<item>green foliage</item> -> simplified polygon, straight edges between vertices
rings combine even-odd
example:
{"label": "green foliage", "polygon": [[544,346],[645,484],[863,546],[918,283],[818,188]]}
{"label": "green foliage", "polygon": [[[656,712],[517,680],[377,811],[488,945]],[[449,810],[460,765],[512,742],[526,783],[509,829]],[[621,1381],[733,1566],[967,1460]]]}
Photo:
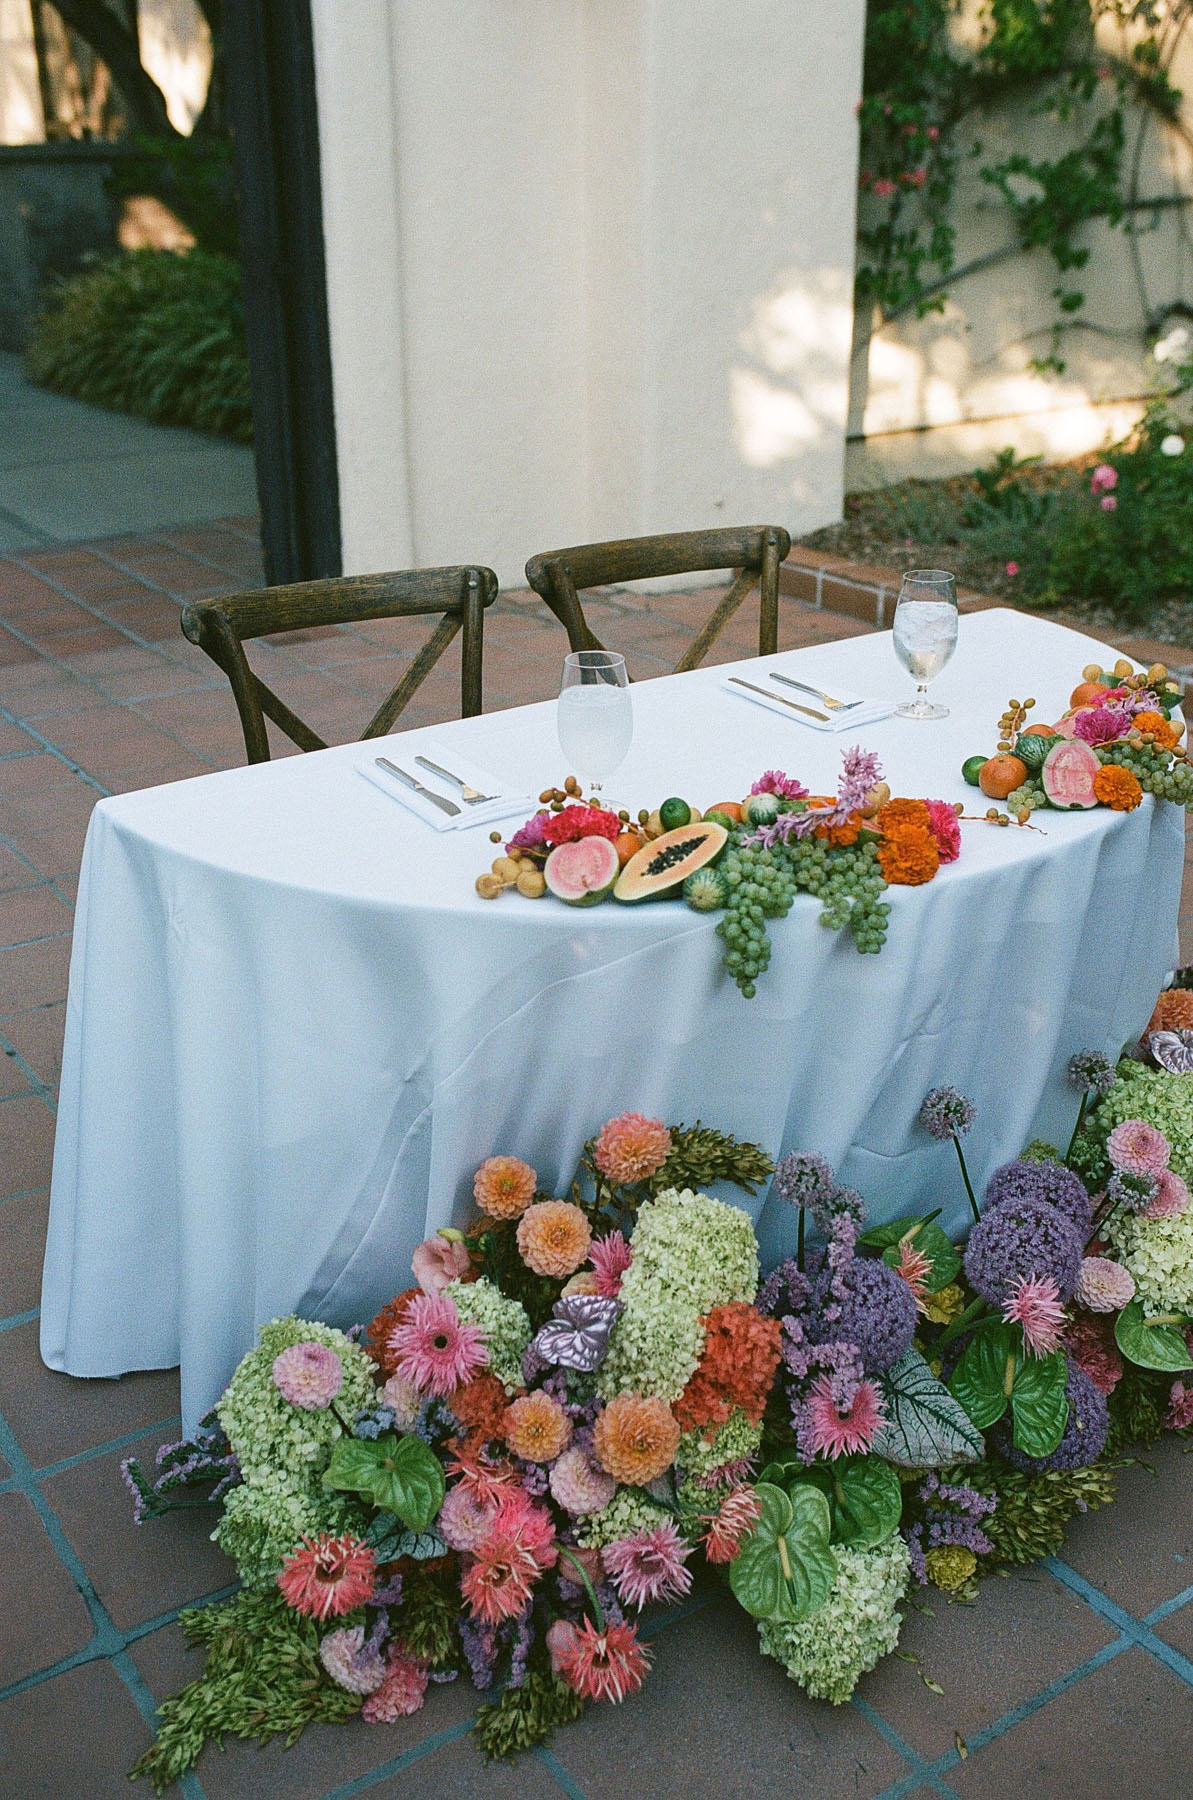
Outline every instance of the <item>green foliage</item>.
{"label": "green foliage", "polygon": [[1121,1353],[1129,1362],[1146,1369],[1175,1373],[1193,1369],[1193,1359],[1189,1354],[1181,1324],[1187,1323],[1174,1314],[1164,1323],[1146,1317],[1141,1303],[1137,1299],[1131,1301],[1117,1316],[1115,1323],[1115,1339]]}
{"label": "green foliage", "polygon": [[363,1494],[376,1506],[397,1515],[414,1532],[424,1532],[438,1513],[446,1489],[441,1462],[424,1441],[412,1434],[400,1438],[392,1433],[383,1433],[375,1440],[342,1437],[334,1444],[329,1465],[322,1477],[324,1487]]}
{"label": "green foliage", "polygon": [[807,1482],[797,1483],[789,1490],[761,1481],[754,1490],[762,1508],[761,1516],[730,1566],[730,1586],[741,1605],[755,1618],[797,1624],[823,1604],[831,1590],[836,1572],[836,1560],[830,1547],[831,1512],[824,1494]]}
{"label": "green foliage", "polygon": [[1069,1410],[1066,1394],[1067,1363],[1060,1351],[1038,1359],[1026,1354],[1021,1330],[999,1322],[976,1329],[953,1374],[949,1387],[977,1428],[987,1430],[1011,1407],[1014,1443],[1024,1454],[1044,1458],[1056,1449],[1064,1433]]}
{"label": "green foliage", "polygon": [[702,1190],[718,1180],[726,1180],[752,1194],[769,1180],[775,1163],[758,1145],[736,1139],[733,1135],[704,1127],[698,1119],[693,1127],[679,1126],[671,1131],[671,1150],[662,1167],[645,1185],[652,1196],[669,1188]]}
{"label": "green foliage", "polygon": [[477,1711],[474,1735],[486,1761],[510,1758],[545,1741],[557,1725],[571,1723],[583,1713],[586,1702],[549,1672],[531,1670],[521,1688],[507,1688],[498,1701],[483,1705]]}
{"label": "green foliage", "polygon": [[187,1609],[178,1616],[188,1642],[208,1645],[205,1673],[162,1704],[156,1740],[134,1765],[132,1777],[147,1776],[159,1794],[195,1763],[208,1738],[219,1741],[226,1734],[263,1743],[280,1734],[290,1746],[310,1722],[339,1723],[360,1709],[361,1698],[337,1686],[325,1675],[317,1655],[321,1632],[314,1622],[292,1611],[276,1591],[263,1594],[242,1592],[227,1601],[198,1610]]}
{"label": "green foliage", "polygon": [[1002,1465],[983,1464],[966,1470],[959,1478],[984,1493],[997,1496],[997,1510],[982,1521],[982,1528],[993,1547],[991,1556],[982,1560],[987,1567],[997,1562],[1024,1565],[1055,1553],[1062,1545],[1065,1527],[1073,1514],[1109,1504],[1114,1500],[1115,1466],[1104,1460],[1080,1469],[1027,1473]]}
{"label": "green foliage", "polygon": [[920,1352],[912,1347],[878,1378],[886,1421],[874,1442],[874,1451],[902,1469],[938,1468],[982,1457],[985,1441],[957,1400],[933,1372]]}
{"label": "green foliage", "polygon": [[458,1583],[452,1571],[418,1566],[405,1572],[403,1576],[401,1619],[402,1634],[410,1653],[436,1668],[450,1666],[456,1658],[455,1625],[460,1608]]}
{"label": "green foliage", "polygon": [[141,249],[105,259],[52,289],[34,326],[26,356],[28,373],[35,382],[95,405],[136,414],[161,424],[185,425],[248,443],[253,435],[239,268],[230,257],[197,250],[185,254]]}
{"label": "green foliage", "polygon": [[229,256],[237,255],[238,239],[233,143],[230,138],[203,135],[184,137],[135,133],[132,141],[134,153],[117,159],[104,186],[115,200],[148,193],[161,200],[191,231],[199,248]]}
{"label": "green foliage", "polygon": [[1161,1434],[1171,1386],[1171,1377],[1128,1364],[1108,1399],[1110,1426],[1106,1447],[1106,1454],[1117,1454],[1129,1446],[1150,1446]]}

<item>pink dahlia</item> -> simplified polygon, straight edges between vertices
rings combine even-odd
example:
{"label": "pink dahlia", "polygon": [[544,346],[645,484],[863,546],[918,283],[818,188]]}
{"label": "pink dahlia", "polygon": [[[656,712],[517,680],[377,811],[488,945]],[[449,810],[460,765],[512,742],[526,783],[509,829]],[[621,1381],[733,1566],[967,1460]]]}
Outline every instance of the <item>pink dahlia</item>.
{"label": "pink dahlia", "polygon": [[1083,1260],[1074,1297],[1079,1305],[1094,1313],[1109,1313],[1121,1311],[1134,1297],[1135,1283],[1129,1271],[1120,1263],[1101,1256],[1088,1256]]}
{"label": "pink dahlia", "polygon": [[323,1410],[329,1406],[343,1386],[344,1373],[340,1358],[331,1348],[313,1341],[305,1341],[288,1347],[279,1353],[272,1364],[272,1378],[277,1388],[288,1402],[304,1410]]}
{"label": "pink dahlia", "polygon": [[450,1295],[419,1293],[409,1301],[401,1323],[394,1327],[387,1338],[395,1372],[406,1377],[421,1393],[446,1399],[488,1363],[488,1353],[480,1328],[461,1321]]}
{"label": "pink dahlia", "polygon": [[1124,1373],[1123,1361],[1114,1338],[1110,1316],[1078,1313],[1070,1322],[1065,1339],[1066,1352],[1103,1395],[1110,1395]]}
{"label": "pink dahlia", "polygon": [[496,1502],[480,1499],[467,1485],[457,1484],[448,1490],[435,1523],[450,1548],[462,1552],[474,1552],[491,1532],[497,1512]]}
{"label": "pink dahlia", "polygon": [[671,1148],[671,1134],[662,1122],[631,1111],[608,1122],[597,1137],[593,1159],[601,1173],[616,1184],[629,1185],[645,1179],[657,1172],[666,1160]]}
{"label": "pink dahlia", "polygon": [[373,1693],[385,1681],[386,1671],[384,1661],[374,1645],[365,1648],[365,1632],[363,1624],[350,1628],[338,1628],[323,1638],[319,1645],[319,1658],[326,1672],[335,1683],[349,1692],[363,1696]]}
{"label": "pink dahlia", "polygon": [[604,1237],[593,1241],[590,1250],[590,1258],[596,1281],[595,1292],[606,1298],[616,1298],[620,1291],[622,1278],[632,1259],[628,1243],[620,1230],[614,1230]]}
{"label": "pink dahlia", "polygon": [[1027,1354],[1042,1358],[1054,1351],[1060,1343],[1064,1332],[1065,1318],[1057,1284],[1051,1277],[1019,1276],[1012,1285],[1003,1307],[1003,1322],[1021,1324]]}
{"label": "pink dahlia", "polygon": [[1170,1390],[1169,1405],[1163,1419],[1164,1428],[1172,1430],[1184,1430],[1193,1425],[1193,1386],[1188,1386],[1178,1378],[1173,1382]]}
{"label": "pink dahlia", "polygon": [[373,1549],[348,1533],[338,1538],[325,1534],[306,1540],[284,1561],[277,1583],[288,1605],[298,1612],[320,1619],[344,1614],[365,1603],[373,1593],[376,1570]]}
{"label": "pink dahlia", "polygon": [[928,809],[930,828],[935,839],[941,863],[950,863],[958,858],[961,848],[961,837],[959,821],[955,807],[950,803],[938,800],[929,800],[925,802]]}
{"label": "pink dahlia", "polygon": [[382,1402],[393,1410],[395,1427],[402,1432],[410,1432],[417,1421],[423,1405],[423,1398],[418,1389],[404,1375],[394,1374],[387,1380],[382,1391]]}
{"label": "pink dahlia", "polygon": [[649,1602],[670,1602],[682,1598],[691,1589],[692,1577],[685,1564],[691,1550],[680,1536],[674,1523],[668,1520],[653,1529],[642,1531],[604,1546],[603,1562],[623,1603],[640,1609]]}
{"label": "pink dahlia", "polygon": [[429,1672],[426,1665],[410,1656],[402,1646],[391,1646],[384,1681],[364,1702],[362,1717],[369,1723],[393,1723],[400,1717],[412,1715],[422,1707],[429,1678]]}
{"label": "pink dahlia", "polygon": [[730,1563],[737,1555],[743,1539],[751,1532],[761,1514],[761,1504],[752,1488],[743,1486],[726,1495],[711,1521],[704,1542],[706,1560],[714,1564]]}
{"label": "pink dahlia", "polygon": [[1100,705],[1095,707],[1078,711],[1073,718],[1074,736],[1092,746],[1117,740],[1127,735],[1131,727],[1133,715],[1128,707]]}
{"label": "pink dahlia", "polygon": [[819,1376],[810,1388],[808,1399],[812,1451],[835,1459],[844,1454],[864,1453],[868,1451],[885,1419],[878,1390],[873,1382],[865,1379],[859,1382],[847,1410],[841,1414],[834,1398],[832,1376],[826,1373]]}
{"label": "pink dahlia", "polygon": [[515,1534],[493,1532],[477,1550],[474,1559],[461,1577],[460,1588],[473,1616],[490,1625],[497,1625],[521,1612],[530,1598],[540,1574],[539,1566],[532,1552],[521,1544]]}
{"label": "pink dahlia", "polygon": [[586,1450],[576,1444],[564,1451],[552,1467],[549,1476],[550,1491],[557,1504],[572,1516],[582,1516],[601,1510],[610,1503],[616,1490],[616,1481],[598,1465]]}
{"label": "pink dahlia", "polygon": [[459,1238],[446,1238],[438,1233],[419,1245],[412,1255],[412,1271],[419,1286],[426,1294],[443,1291],[454,1280],[469,1280],[472,1274],[469,1254],[465,1243]]}
{"label": "pink dahlia", "polygon": [[1138,1176],[1157,1176],[1167,1168],[1171,1153],[1171,1147],[1166,1137],[1154,1127],[1139,1119],[1127,1119],[1112,1130],[1106,1142],[1106,1151],[1114,1167],[1122,1172]]}
{"label": "pink dahlia", "polygon": [[635,1629],[628,1624],[609,1622],[601,1630],[586,1618],[575,1630],[575,1635],[564,1641],[559,1636],[551,1647],[553,1662],[557,1662],[559,1675],[573,1691],[588,1700],[620,1702],[641,1687],[649,1667],[649,1654],[639,1643]]}
{"label": "pink dahlia", "polygon": [[1156,1190],[1152,1198],[1144,1208],[1142,1216],[1146,1218],[1158,1218],[1178,1216],[1184,1212],[1189,1202],[1189,1190],[1183,1179],[1172,1169],[1164,1169],[1155,1177]]}

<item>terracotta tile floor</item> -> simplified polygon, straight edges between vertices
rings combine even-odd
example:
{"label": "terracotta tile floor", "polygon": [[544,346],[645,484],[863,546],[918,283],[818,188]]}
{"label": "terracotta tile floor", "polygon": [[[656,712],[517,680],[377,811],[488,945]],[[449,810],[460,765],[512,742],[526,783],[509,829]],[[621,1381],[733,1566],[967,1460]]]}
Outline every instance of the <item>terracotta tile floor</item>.
{"label": "terracotta tile floor", "polygon": [[[0,1792],[17,1800],[100,1800],[129,1793],[124,1772],[148,1740],[155,1703],[197,1671],[174,1620],[180,1605],[225,1589],[233,1570],[206,1539],[210,1520],[192,1511],[136,1529],[117,1467],[130,1448],[148,1456],[177,1426],[177,1382],[172,1372],[85,1383],[45,1371],[37,1354],[37,1312],[75,884],[88,816],[98,797],[242,762],[240,735],[223,677],[178,633],[178,600],[260,580],[254,521],[230,518],[216,525],[0,557],[0,1260]],[[1065,1793],[1075,1800],[1170,1800],[1188,1790],[1187,1742],[1193,1667],[1193,1541],[1184,1444],[1173,1442],[1124,1477],[1124,1505],[1078,1522],[1063,1561],[987,1584],[976,1609],[934,1602],[935,1620],[910,1610],[903,1645],[911,1660],[888,1658],[843,1709],[813,1704],[758,1654],[745,1616],[706,1594],[655,1626],[656,1672],[644,1693],[615,1718],[596,1713],[514,1769],[486,1768],[464,1739],[474,1697],[464,1685],[434,1691],[425,1712],[394,1727],[309,1731],[293,1751],[239,1744],[205,1753],[184,1794],[301,1800],[586,1797],[682,1795],[688,1800],[954,1795],[979,1800]],[[331,739],[353,737],[413,644],[403,628],[382,624],[262,647],[272,681]],[[486,704],[491,710],[555,693],[564,636],[530,595],[508,594],[491,611],[486,634]],[[613,597],[592,609],[596,631],[626,647],[636,674],[663,672],[708,606],[708,596]],[[785,601],[780,641],[793,645],[859,633],[863,624]],[[408,722],[432,722],[455,709],[458,673],[449,665],[427,683]],[[1184,957],[1193,961],[1193,878],[1186,878]],[[725,658],[749,653],[751,624],[723,640]]]}

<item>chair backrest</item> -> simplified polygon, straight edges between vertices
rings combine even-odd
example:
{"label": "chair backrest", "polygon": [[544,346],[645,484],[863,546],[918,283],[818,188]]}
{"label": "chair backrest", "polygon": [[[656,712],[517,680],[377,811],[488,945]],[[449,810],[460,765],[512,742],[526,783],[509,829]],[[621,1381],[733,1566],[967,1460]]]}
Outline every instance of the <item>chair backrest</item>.
{"label": "chair backrest", "polygon": [[456,634],[462,631],[461,717],[480,713],[482,702],[483,615],[497,594],[497,578],[491,569],[475,566],[450,567],[310,581],[192,602],[184,607],[181,621],[183,633],[212,657],[229,679],[240,715],[249,763],[270,760],[270,747],[264,718],[268,715],[304,752],[328,747],[250,668],[243,649],[243,641],[277,633],[382,618],[442,614],[437,626],[360,735],[365,739],[385,735]]}
{"label": "chair backrest", "polygon": [[777,647],[779,565],[790,550],[790,534],[780,526],[760,526],[669,534],[578,546],[534,555],[526,565],[526,579],[566,628],[572,650],[607,648],[591,633],[578,597],[581,590],[650,578],[723,569],[736,571],[734,580],[677,665],[677,673],[697,668],[716,638],[756,583],[760,592],[759,655],[775,654]]}

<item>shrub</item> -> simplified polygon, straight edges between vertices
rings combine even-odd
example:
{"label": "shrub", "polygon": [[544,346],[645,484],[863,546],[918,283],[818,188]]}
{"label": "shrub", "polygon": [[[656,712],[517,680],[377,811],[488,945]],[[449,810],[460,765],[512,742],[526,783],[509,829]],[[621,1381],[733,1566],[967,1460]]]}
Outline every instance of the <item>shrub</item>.
{"label": "shrub", "polygon": [[239,267],[230,257],[197,249],[185,254],[150,250],[126,252],[98,262],[52,289],[34,326],[26,357],[27,372],[35,382],[95,405],[132,413],[159,423],[189,426],[247,443],[252,437],[249,373],[245,344]]}

